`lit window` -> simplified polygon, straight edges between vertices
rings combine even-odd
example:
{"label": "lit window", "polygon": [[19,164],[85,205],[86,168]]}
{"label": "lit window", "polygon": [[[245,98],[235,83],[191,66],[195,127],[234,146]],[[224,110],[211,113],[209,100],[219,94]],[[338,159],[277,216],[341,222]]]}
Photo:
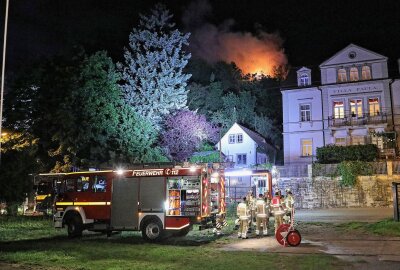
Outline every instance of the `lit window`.
{"label": "lit window", "polygon": [[379,98],[369,98],[368,101],[368,105],[369,115],[371,116],[375,116],[380,114],[380,109]]}
{"label": "lit window", "polygon": [[362,100],[360,99],[353,99],[355,100],[350,100],[350,104],[351,116],[354,117],[362,117],[363,113],[362,108]]}
{"label": "lit window", "polygon": [[302,150],[301,148],[302,154],[301,152],[302,156],[311,156],[312,154],[312,140],[310,139],[302,139],[301,144]]}
{"label": "lit window", "polygon": [[306,74],[302,74],[300,77],[300,86],[306,86],[310,85],[309,78],[310,77]]}
{"label": "lit window", "polygon": [[338,70],[338,82],[347,82],[347,74],[345,69],[343,68],[342,68]]}
{"label": "lit window", "polygon": [[301,104],[300,107],[300,121],[302,122],[311,121],[311,105],[309,104]]}
{"label": "lit window", "polygon": [[362,68],[362,79],[365,80],[370,80],[371,78],[371,68],[369,66],[365,65]]}
{"label": "lit window", "polygon": [[335,145],[345,146],[346,144],[346,138],[344,137],[340,137],[342,138],[335,138]]}
{"label": "lit window", "polygon": [[337,119],[344,118],[344,102],[342,101],[334,101],[333,104],[334,118]]}
{"label": "lit window", "polygon": [[228,162],[233,162],[233,155],[228,155],[227,160],[228,158]]}
{"label": "lit window", "polygon": [[245,154],[237,154],[237,162],[235,162],[239,165],[246,165],[247,163],[247,155]]}
{"label": "lit window", "polygon": [[229,137],[229,144],[234,144],[235,142],[235,134],[230,134]]}
{"label": "lit window", "polygon": [[365,143],[365,139],[364,136],[353,136],[351,139],[352,145],[363,145]]}
{"label": "lit window", "polygon": [[350,70],[350,81],[358,81],[359,79],[359,75],[357,67],[352,67]]}
{"label": "lit window", "polygon": [[237,134],[237,143],[242,143],[243,141],[243,134]]}

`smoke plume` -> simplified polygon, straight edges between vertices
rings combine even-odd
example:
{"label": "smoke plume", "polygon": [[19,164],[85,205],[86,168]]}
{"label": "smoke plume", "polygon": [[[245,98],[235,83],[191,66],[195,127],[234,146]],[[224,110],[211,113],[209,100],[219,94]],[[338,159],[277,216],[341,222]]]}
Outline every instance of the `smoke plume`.
{"label": "smoke plume", "polygon": [[183,16],[183,21],[188,31],[192,32],[190,40],[190,51],[195,56],[203,59],[210,63],[213,63],[218,61],[233,62],[246,74],[261,74],[273,76],[273,68],[276,66],[287,65],[287,59],[282,46],[282,40],[278,34],[271,34],[261,31],[256,35],[249,32],[235,32],[231,31],[234,20],[227,20],[219,26],[207,22],[207,18],[211,15],[212,9],[207,0],[199,0],[191,3],[186,10]]}

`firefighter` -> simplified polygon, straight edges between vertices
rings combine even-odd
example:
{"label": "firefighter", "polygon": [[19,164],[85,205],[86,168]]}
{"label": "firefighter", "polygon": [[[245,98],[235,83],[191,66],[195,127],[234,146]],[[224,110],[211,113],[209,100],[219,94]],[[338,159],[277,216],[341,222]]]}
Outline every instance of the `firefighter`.
{"label": "firefighter", "polygon": [[272,199],[271,203],[271,207],[274,214],[275,226],[275,234],[280,225],[283,223],[283,218],[284,212],[282,202],[283,204],[279,191],[277,191]]}
{"label": "firefighter", "polygon": [[239,225],[238,238],[241,238],[246,239],[247,237],[248,226],[249,218],[249,210],[246,197],[243,197],[243,201],[237,205],[237,214],[239,218]]}
{"label": "firefighter", "polygon": [[247,198],[246,196],[249,212],[250,210],[249,228],[251,230],[256,221],[256,198],[253,197],[253,194],[251,190],[249,192],[248,190]]}
{"label": "firefighter", "polygon": [[291,191],[290,189],[286,189],[286,195],[284,200],[285,206],[285,218],[287,223],[290,223],[292,216],[292,210],[294,206],[295,201]]}
{"label": "firefighter", "polygon": [[256,202],[256,235],[259,236],[262,229],[262,233],[264,236],[268,234],[267,221],[267,215],[268,217],[266,203],[262,194],[259,194],[259,197]]}

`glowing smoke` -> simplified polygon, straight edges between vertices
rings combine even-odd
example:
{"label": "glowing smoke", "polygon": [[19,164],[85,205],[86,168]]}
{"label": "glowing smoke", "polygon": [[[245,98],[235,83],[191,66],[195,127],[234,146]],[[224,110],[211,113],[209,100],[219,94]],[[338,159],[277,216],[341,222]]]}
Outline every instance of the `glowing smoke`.
{"label": "glowing smoke", "polygon": [[273,67],[278,66],[287,65],[287,59],[282,47],[282,40],[278,34],[271,34],[261,31],[257,35],[247,32],[234,32],[230,30],[234,20],[227,20],[222,25],[218,26],[206,22],[206,18],[211,12],[211,7],[207,0],[200,0],[191,3],[188,8],[184,13],[183,20],[187,28],[191,33],[190,44],[190,49],[193,55],[212,63],[219,61],[234,62],[244,73],[273,75]]}

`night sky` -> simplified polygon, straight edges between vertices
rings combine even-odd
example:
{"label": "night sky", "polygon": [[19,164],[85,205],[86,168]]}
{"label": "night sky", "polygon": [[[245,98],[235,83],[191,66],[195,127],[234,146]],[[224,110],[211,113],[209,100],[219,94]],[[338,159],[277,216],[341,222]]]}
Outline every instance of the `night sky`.
{"label": "night sky", "polygon": [[[322,62],[350,43],[361,46],[389,57],[390,71],[392,75],[397,73],[397,60],[400,56],[400,0],[372,1],[332,1],[290,1],[286,0],[276,1],[261,0],[257,1],[229,0],[231,1],[209,1],[211,7],[198,24],[206,22],[220,28],[229,22],[229,31],[234,33],[249,32],[255,35],[261,31],[279,36],[289,64],[295,67],[300,66],[317,67]],[[123,47],[128,45],[128,36],[133,27],[137,25],[139,12],[144,13],[158,1],[148,0],[95,0],[10,0],[7,52],[7,67],[11,70],[16,70],[18,66],[41,56],[50,56],[67,51],[74,45],[81,44],[89,53],[99,50],[107,50],[115,61],[121,61],[123,53]],[[180,0],[163,1],[172,12],[179,28],[185,30],[196,28],[196,21],[189,27],[182,19],[191,1]],[[5,0],[1,0],[1,34],[3,31]]]}

